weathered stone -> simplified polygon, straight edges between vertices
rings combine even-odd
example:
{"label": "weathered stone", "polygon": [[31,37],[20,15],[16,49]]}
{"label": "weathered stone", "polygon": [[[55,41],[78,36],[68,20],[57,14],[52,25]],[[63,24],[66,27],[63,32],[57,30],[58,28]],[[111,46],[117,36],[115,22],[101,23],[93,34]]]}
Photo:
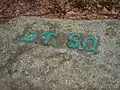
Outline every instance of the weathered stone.
{"label": "weathered stone", "polygon": [[[88,21],[86,20],[82,21],[78,21],[53,19],[49,19],[34,17],[30,17],[20,16],[22,17],[18,17],[3,25],[0,25],[0,90],[57,90],[55,89],[62,90],[98,90],[119,90],[120,88],[120,52],[120,21],[118,20],[98,20]],[[41,33],[41,31],[53,31],[59,33],[59,32],[72,33],[84,33],[99,36],[100,41],[100,45],[99,47],[100,53],[98,54],[92,53],[94,54],[89,54],[89,52],[85,52],[80,50],[79,48],[79,51],[65,47],[57,48],[51,46],[47,47],[39,44],[33,43],[22,43],[17,41],[16,36],[22,35],[25,29],[31,29],[35,31],[37,31]],[[63,36],[61,37],[65,37],[67,36]]]}

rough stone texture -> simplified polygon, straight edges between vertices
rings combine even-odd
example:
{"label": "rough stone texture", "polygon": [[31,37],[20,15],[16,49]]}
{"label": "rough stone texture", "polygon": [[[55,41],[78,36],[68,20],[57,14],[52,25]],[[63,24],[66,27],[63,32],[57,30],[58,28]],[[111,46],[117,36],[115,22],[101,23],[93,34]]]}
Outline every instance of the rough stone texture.
{"label": "rough stone texture", "polygon": [[[3,25],[0,25],[0,90],[120,90],[120,21],[118,20],[102,20],[86,21],[88,20],[82,21],[61,20],[55,19],[47,19],[35,17],[28,17],[20,16],[22,17],[18,17]],[[86,33],[95,35],[100,37],[100,48],[99,46],[100,53],[98,54],[90,54],[90,55],[85,52],[81,52],[79,53],[74,50],[65,47],[63,48],[55,48],[51,46],[47,47],[42,45],[32,43],[32,44],[21,43],[16,40],[15,39],[16,36],[21,35],[24,30],[27,26],[28,26],[36,31],[43,30],[50,31],[52,30],[56,32],[65,32],[82,33]]]}

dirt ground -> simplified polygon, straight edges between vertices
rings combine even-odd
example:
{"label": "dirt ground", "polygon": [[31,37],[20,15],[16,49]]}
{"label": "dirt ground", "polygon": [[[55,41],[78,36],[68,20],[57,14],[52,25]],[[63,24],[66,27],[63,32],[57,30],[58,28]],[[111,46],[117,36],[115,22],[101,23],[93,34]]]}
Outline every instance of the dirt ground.
{"label": "dirt ground", "polygon": [[36,16],[44,18],[53,18],[68,19],[72,19],[81,20],[85,19],[89,20],[98,19],[120,19],[120,0],[86,0],[0,0],[1,3],[0,8],[0,23],[2,23],[6,22],[15,17],[20,15],[29,16]]}

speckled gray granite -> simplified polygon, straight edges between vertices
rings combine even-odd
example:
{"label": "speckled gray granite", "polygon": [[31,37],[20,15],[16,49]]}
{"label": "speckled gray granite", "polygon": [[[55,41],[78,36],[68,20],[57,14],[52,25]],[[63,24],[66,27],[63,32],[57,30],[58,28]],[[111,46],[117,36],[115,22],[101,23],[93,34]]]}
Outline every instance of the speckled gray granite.
{"label": "speckled gray granite", "polygon": [[[0,90],[120,90],[120,20],[97,20],[89,21],[87,20],[79,21],[52,19],[47,19],[35,17],[28,17],[23,16],[15,18],[4,25],[0,25]],[[68,48],[55,48],[51,46],[49,47],[33,43],[21,43],[16,40],[15,41],[16,36],[21,35],[26,27],[27,25],[31,28],[36,31],[39,30],[53,30],[56,32],[64,32],[81,33],[85,33],[94,35],[100,37],[100,44],[99,48],[100,52],[99,54],[88,54],[84,52],[77,52]]]}

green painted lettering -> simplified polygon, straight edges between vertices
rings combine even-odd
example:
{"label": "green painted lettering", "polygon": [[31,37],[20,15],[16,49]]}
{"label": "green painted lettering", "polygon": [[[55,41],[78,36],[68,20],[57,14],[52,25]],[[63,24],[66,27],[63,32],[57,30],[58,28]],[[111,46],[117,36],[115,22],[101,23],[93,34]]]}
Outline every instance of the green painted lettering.
{"label": "green painted lettering", "polygon": [[[37,33],[32,30],[28,30],[25,34],[24,37],[19,39],[20,42],[31,42],[37,37]],[[33,35],[31,36],[29,38],[29,35]]]}
{"label": "green painted lettering", "polygon": [[[93,52],[91,51],[98,52],[97,46],[98,47],[96,38],[94,36],[90,36],[86,38],[81,42],[83,43],[81,43],[83,50],[85,50],[87,52]],[[88,40],[91,40],[92,42],[92,43],[91,47],[88,47],[87,44]]]}
{"label": "green painted lettering", "polygon": [[75,37],[80,37],[80,34],[71,34],[68,38],[69,44],[68,42],[68,46],[69,48],[73,48],[74,49],[79,47],[80,45],[80,41],[75,39]]}
{"label": "green painted lettering", "polygon": [[48,40],[49,41],[51,36],[55,37],[56,35],[56,33],[54,32],[44,32],[43,31],[42,36],[45,36],[44,43],[44,44],[48,44]]}

